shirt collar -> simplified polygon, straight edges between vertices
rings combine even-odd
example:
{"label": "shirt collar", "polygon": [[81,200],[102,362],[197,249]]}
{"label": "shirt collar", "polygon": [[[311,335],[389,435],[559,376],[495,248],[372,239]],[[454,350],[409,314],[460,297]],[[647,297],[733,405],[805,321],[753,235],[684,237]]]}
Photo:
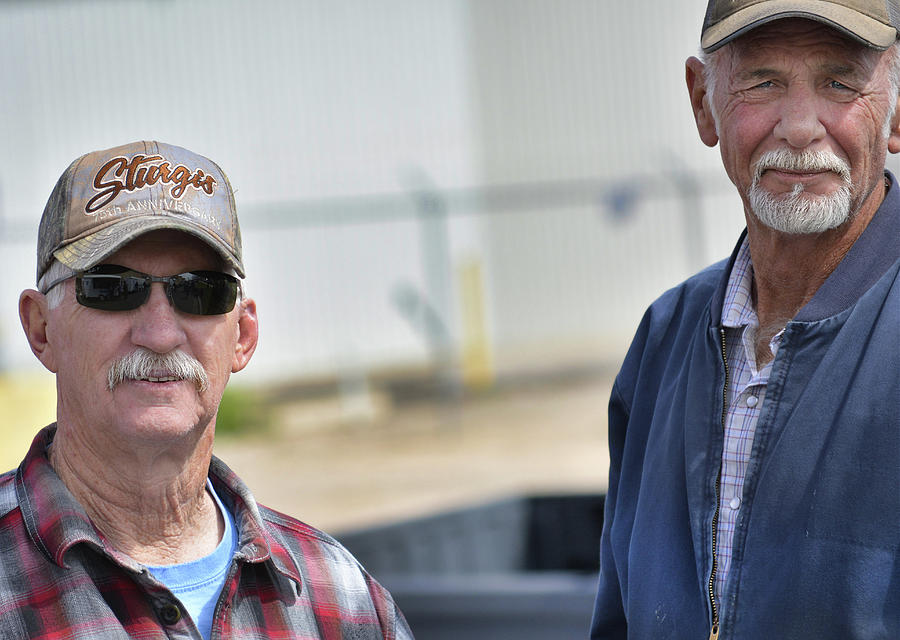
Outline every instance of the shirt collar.
{"label": "shirt collar", "polygon": [[757,316],[753,307],[752,296],[753,270],[749,248],[749,239],[744,236],[734,261],[726,287],[721,319],[723,327],[738,328],[758,324]]}
{"label": "shirt collar", "polygon": [[[40,431],[36,436],[25,458],[18,468],[16,474],[16,494],[25,523],[31,538],[50,560],[64,568],[68,568],[63,558],[71,547],[79,543],[85,543],[102,553],[106,551],[106,545],[82,507],[67,489],[49,462],[48,449],[56,432],[55,423]],[[132,561],[131,569],[137,568],[137,564]]]}
{"label": "shirt collar", "polygon": [[219,497],[234,517],[239,535],[237,558],[250,563],[259,563],[270,561],[279,573],[300,585],[301,577],[297,562],[265,525],[259,506],[249,489],[243,482],[223,461],[213,456],[210,466],[210,478]]}

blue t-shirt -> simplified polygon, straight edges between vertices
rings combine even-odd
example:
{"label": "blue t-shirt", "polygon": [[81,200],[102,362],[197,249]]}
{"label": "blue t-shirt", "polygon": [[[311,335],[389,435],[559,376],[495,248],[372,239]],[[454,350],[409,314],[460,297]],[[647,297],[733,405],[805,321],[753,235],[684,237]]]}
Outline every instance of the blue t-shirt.
{"label": "blue t-shirt", "polygon": [[238,544],[236,528],[231,515],[222,503],[213,488],[211,482],[207,478],[207,488],[213,497],[223,517],[225,524],[225,531],[222,539],[212,554],[194,561],[180,564],[159,566],[147,566],[148,570],[174,594],[182,603],[206,640],[210,638],[214,613],[218,599],[226,580],[229,567]]}

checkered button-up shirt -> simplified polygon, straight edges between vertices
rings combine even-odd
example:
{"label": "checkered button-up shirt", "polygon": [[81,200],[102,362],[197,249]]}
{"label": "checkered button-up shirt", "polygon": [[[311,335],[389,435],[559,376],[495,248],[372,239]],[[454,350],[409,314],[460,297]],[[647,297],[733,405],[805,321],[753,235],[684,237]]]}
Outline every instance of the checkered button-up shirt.
{"label": "checkered button-up shirt", "polygon": [[[32,639],[55,640],[157,639],[168,638],[199,639],[201,635],[180,602],[146,568],[115,549],[92,525],[86,514],[56,474],[45,455],[56,429],[52,426],[40,431],[19,469],[0,476],[0,638],[5,640]],[[332,538],[296,520],[258,505],[244,484],[222,462],[213,458],[209,473],[216,491],[233,515],[239,531],[239,544],[213,618],[212,639],[237,638],[243,639],[412,640],[412,635],[390,595]]]}
{"label": "checkered button-up shirt", "polygon": [[[726,291],[722,314],[722,324],[725,329],[725,350],[729,370],[728,401],[724,430],[724,443],[720,476],[719,509],[716,546],[718,569],[716,576],[716,596],[720,603],[725,583],[731,567],[732,543],[736,522],[742,505],[744,480],[749,462],[757,423],[764,400],[772,365],[771,360],[760,369],[756,363],[755,348],[759,325],[752,301],[753,269],[750,256],[748,240],[745,238],[733,265]],[[781,331],[770,342],[770,350],[774,355],[780,343]]]}

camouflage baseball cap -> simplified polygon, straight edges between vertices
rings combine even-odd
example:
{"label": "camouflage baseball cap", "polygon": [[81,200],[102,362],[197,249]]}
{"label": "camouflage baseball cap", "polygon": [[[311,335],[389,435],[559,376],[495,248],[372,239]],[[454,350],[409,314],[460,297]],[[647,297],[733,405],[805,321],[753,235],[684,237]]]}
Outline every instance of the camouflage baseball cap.
{"label": "camouflage baseball cap", "polygon": [[37,252],[37,276],[38,282],[55,258],[75,271],[87,269],[97,264],[142,234],[159,229],[172,229],[189,233],[210,245],[240,277],[244,277],[240,232],[231,185],[220,167],[209,159],[177,146],[156,142],[140,141],[106,150],[88,153],[75,160],[60,177],[48,200],[40,223]]}
{"label": "camouflage baseball cap", "polygon": [[713,51],[750,30],[773,20],[794,17],[805,18],[823,23],[872,48],[883,50],[888,48],[897,38],[900,25],[900,7],[897,0],[710,0],[702,29],[701,46],[705,52]]}

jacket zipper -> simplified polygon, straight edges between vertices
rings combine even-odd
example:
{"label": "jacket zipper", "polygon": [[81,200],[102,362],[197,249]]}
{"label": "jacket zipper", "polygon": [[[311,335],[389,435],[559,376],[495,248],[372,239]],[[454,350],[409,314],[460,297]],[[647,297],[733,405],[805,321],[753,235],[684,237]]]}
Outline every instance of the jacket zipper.
{"label": "jacket zipper", "polygon": [[[718,567],[717,558],[717,537],[718,521],[720,513],[719,509],[721,484],[721,460],[720,468],[716,478],[715,491],[715,509],[712,521],[712,566],[708,586],[708,591],[712,615],[712,622],[709,640],[717,640],[719,632],[719,613],[715,598],[715,584]],[[723,406],[721,420],[722,428],[724,433],[727,419],[727,413],[729,378],[729,372],[726,349],[726,336],[724,328],[720,328],[721,351],[725,374],[723,390]]]}

